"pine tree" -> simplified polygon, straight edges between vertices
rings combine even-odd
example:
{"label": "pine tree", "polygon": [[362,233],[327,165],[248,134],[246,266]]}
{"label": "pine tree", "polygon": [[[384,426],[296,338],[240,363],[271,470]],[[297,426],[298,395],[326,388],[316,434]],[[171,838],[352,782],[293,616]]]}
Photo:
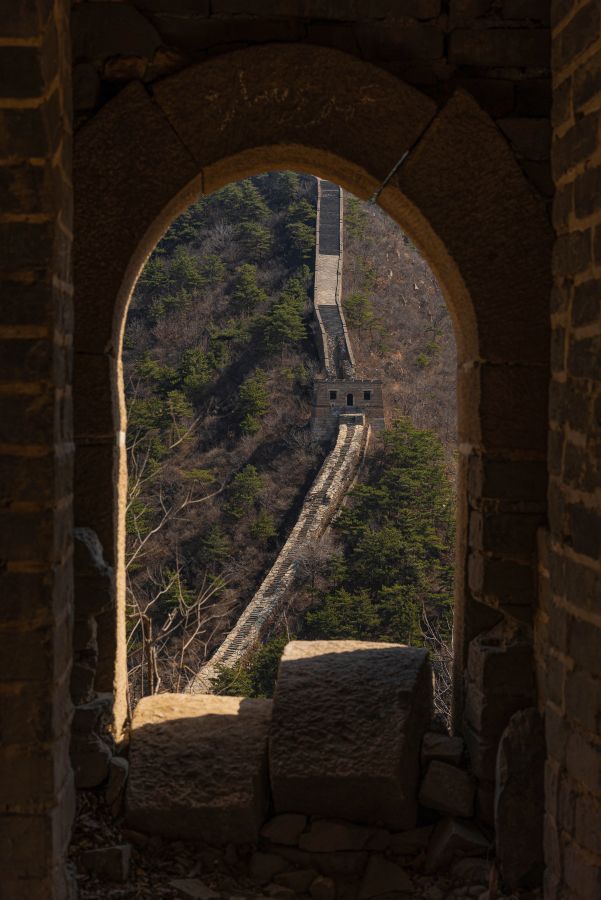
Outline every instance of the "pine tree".
{"label": "pine tree", "polygon": [[243,434],[255,434],[260,428],[260,420],[267,413],[270,404],[268,392],[266,386],[266,375],[262,369],[257,368],[252,376],[246,379],[239,389],[238,406],[240,418],[240,428]]}
{"label": "pine tree", "polygon": [[238,267],[236,274],[236,282],[235,287],[232,293],[232,298],[235,304],[241,309],[246,312],[252,312],[259,306],[267,301],[268,297],[265,291],[257,285],[257,270],[254,264],[246,263]]}
{"label": "pine tree", "polygon": [[236,519],[240,519],[248,513],[257,500],[263,488],[263,480],[253,465],[246,465],[234,478],[229,493],[229,498],[226,506],[228,513]]}

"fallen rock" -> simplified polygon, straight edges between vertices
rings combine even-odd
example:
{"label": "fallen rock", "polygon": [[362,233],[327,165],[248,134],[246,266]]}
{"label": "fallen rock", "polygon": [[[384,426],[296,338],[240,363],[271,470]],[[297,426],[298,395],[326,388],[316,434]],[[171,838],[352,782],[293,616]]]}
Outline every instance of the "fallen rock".
{"label": "fallen rock", "polygon": [[385,894],[413,894],[413,884],[406,872],[397,865],[384,857],[373,855],[369,860],[359,893],[359,900],[365,900]]}
{"label": "fallen rock", "polygon": [[198,879],[177,879],[170,882],[170,887],[174,888],[177,892],[179,897],[189,900],[218,900],[221,895]]}
{"label": "fallen rock", "polygon": [[296,892],[289,888],[276,883],[272,883],[263,888],[264,893],[271,897],[292,898],[297,897]]}
{"label": "fallen rock", "polygon": [[534,707],[516,712],[511,718],[503,734],[499,745],[496,766],[494,813],[496,840],[496,858],[502,887],[509,892],[521,888],[532,889],[541,885],[544,866],[543,842],[545,739],[543,719]]}
{"label": "fallen rock", "polygon": [[297,867],[305,869],[314,868],[322,875],[349,878],[356,878],[362,874],[365,868],[368,856],[367,851],[340,851],[331,853],[306,851],[295,847],[286,847],[282,845],[275,845],[272,850]]}
{"label": "fallen rock", "polygon": [[122,803],[124,792],[128,776],[129,764],[124,758],[118,757],[112,757],[109,764],[108,778],[108,782],[105,794],[105,800],[114,816],[119,814]]}
{"label": "fallen rock", "polygon": [[451,868],[452,875],[466,884],[472,885],[487,884],[490,876],[491,864],[487,859],[467,857],[458,860],[454,862]]}
{"label": "fallen rock", "polygon": [[112,757],[111,751],[105,742],[97,735],[93,733],[86,736],[73,734],[70,745],[70,755],[75,781],[75,788],[80,789],[86,789],[96,787],[101,784],[107,779],[109,771],[109,764]]}
{"label": "fallen rock", "polygon": [[282,857],[275,854],[258,851],[252,854],[249,871],[251,878],[263,884],[265,884],[272,880],[275,875],[288,869],[288,862]]}
{"label": "fallen rock", "polygon": [[370,837],[365,845],[366,850],[383,852],[388,849],[390,845],[391,836],[388,830],[381,828],[371,829]]}
{"label": "fallen rock", "polygon": [[445,734],[441,734],[433,732],[426,732],[422,741],[421,754],[422,764],[425,765],[433,760],[439,760],[458,767],[463,757],[465,747],[463,739],[458,736],[452,737]]}
{"label": "fallen rock", "polygon": [[272,701],[209,695],[161,694],[142,699],[136,708],[131,728],[130,767],[126,799],[126,824],[135,830],[162,835],[171,839],[204,840],[212,844],[238,844],[255,842],[268,805],[268,788],[266,766],[267,741]]}
{"label": "fallen rock", "polygon": [[426,848],[430,839],[433,830],[433,826],[426,826],[395,834],[390,836],[390,849],[393,854],[398,855],[415,855]]}
{"label": "fallen rock", "polygon": [[426,650],[394,644],[348,641],[295,641],[288,644],[281,660],[275,695],[270,743],[270,768],[275,809],[282,812],[291,811],[401,829],[415,827],[420,743],[431,716],[432,678]]}
{"label": "fallen rock", "polygon": [[103,725],[110,721],[113,699],[112,694],[98,694],[94,699],[86,703],[80,704],[74,707],[72,723],[72,734],[84,737],[89,735],[93,732],[99,732]]}
{"label": "fallen rock", "polygon": [[80,857],[81,866],[88,872],[103,881],[123,883],[128,880],[131,854],[131,844],[123,844],[105,848],[84,851]]}
{"label": "fallen rock", "polygon": [[281,814],[270,819],[261,829],[261,836],[275,843],[292,846],[297,846],[299,837],[306,827],[307,821],[307,816],[299,814]]}
{"label": "fallen rock", "polygon": [[314,880],[310,887],[310,894],[313,900],[335,900],[336,894],[336,886],[334,881],[330,878],[324,876],[320,876]]}
{"label": "fallen rock", "polygon": [[345,850],[363,850],[372,834],[372,830],[366,827],[344,822],[338,822],[327,820],[317,820],[312,823],[309,831],[301,835],[298,844],[301,849],[314,852],[335,852]]}
{"label": "fallen rock", "polygon": [[469,818],[473,815],[474,807],[475,784],[471,774],[448,764],[436,760],[430,763],[419,792],[419,802],[426,808],[440,811],[449,815]]}
{"label": "fallen rock", "polygon": [[299,869],[291,871],[282,872],[274,876],[274,882],[290,889],[297,893],[301,894],[307,892],[310,886],[318,876],[318,872],[313,869]]}
{"label": "fallen rock", "polygon": [[474,825],[470,823],[460,822],[454,819],[448,818],[441,820],[435,828],[428,846],[425,867],[425,871],[429,873],[442,871],[447,868],[456,856],[473,856],[486,855],[490,849],[490,843],[480,830]]}

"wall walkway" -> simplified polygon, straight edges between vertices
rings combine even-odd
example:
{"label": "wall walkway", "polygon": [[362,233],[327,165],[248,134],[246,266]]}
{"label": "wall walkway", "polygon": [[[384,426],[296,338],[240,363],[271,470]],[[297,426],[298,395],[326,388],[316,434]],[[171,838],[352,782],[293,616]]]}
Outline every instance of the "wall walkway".
{"label": "wall walkway", "polygon": [[331,377],[347,378],[354,376],[354,359],[342,307],[341,296],[343,254],[343,212],[342,189],[334,183],[318,178],[315,270],[314,289],[314,309],[318,332],[318,348],[326,374]]}
{"label": "wall walkway", "polygon": [[265,629],[282,605],[297,576],[304,548],[311,545],[323,534],[352,483],[363,456],[369,437],[369,425],[356,423],[340,424],[336,444],[326,458],[315,481],[306,496],[299,518],[270,571],[252,600],[242,614],[237,623],[210,660],[201,670],[188,688],[189,693],[206,693],[212,690],[212,681],[218,674],[220,665],[231,668],[238,664],[259,641]]}
{"label": "wall walkway", "polygon": [[[211,693],[213,681],[219,673],[219,667],[231,668],[238,664],[260,640],[265,629],[284,602],[297,577],[303,549],[323,534],[352,482],[366,448],[370,430],[362,415],[354,415],[341,420],[335,445],[326,458],[315,481],[307,494],[298,520],[269,573],[233,628],[208,663],[204,665],[186,690],[191,693]],[[342,189],[334,183],[317,178],[316,245],[314,298],[314,309],[318,332],[318,349],[327,375],[340,378],[354,376],[354,360],[341,303],[341,290],[343,239],[343,214]]]}

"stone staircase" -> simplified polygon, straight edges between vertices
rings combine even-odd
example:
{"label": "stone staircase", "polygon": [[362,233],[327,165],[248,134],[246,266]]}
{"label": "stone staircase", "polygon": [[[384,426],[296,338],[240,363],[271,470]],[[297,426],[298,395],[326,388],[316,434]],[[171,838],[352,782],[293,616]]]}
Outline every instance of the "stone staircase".
{"label": "stone staircase", "polygon": [[320,349],[324,368],[327,376],[345,378],[353,376],[354,360],[341,303],[343,247],[343,208],[341,187],[318,178],[315,273],[314,286],[314,308],[320,342]]}

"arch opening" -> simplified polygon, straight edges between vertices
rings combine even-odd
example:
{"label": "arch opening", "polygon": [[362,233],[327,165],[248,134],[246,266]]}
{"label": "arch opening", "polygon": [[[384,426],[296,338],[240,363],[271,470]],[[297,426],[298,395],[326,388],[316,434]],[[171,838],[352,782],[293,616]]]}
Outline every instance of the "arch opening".
{"label": "arch opening", "polygon": [[[124,366],[128,412],[128,663],[131,706],[146,694],[195,689],[196,682],[217,693],[253,693],[256,669],[271,655],[276,666],[283,634],[312,639],[364,639],[430,646],[435,658],[437,710],[449,717],[448,662],[451,654],[447,612],[453,565],[451,480],[454,485],[455,417],[455,353],[451,324],[433,276],[407,237],[374,206],[342,193],[333,183],[288,172],[274,172],[235,183],[197,200],[169,229],[151,255],[136,288],[124,338]],[[409,497],[374,507],[362,533],[342,520],[332,528],[328,524],[356,480],[376,499],[382,490],[391,491],[389,470],[406,471]],[[268,620],[257,634],[243,630],[254,606],[264,612],[264,592],[270,597]],[[370,432],[339,455],[338,422],[342,428]],[[414,573],[403,561],[415,556],[437,574]],[[271,675],[260,671],[260,691],[272,691]],[[374,580],[369,573],[385,555],[388,567]],[[336,481],[344,492],[331,504],[327,492]],[[441,551],[427,537],[430,528],[437,532]],[[275,580],[286,586],[278,593],[268,586]],[[368,512],[356,503],[355,518]]]}
{"label": "arch opening", "polygon": [[[398,80],[335,51],[271,46],[226,55],[165,79],[150,97],[139,84],[128,85],[77,137],[75,162],[76,194],[75,283],[79,298],[75,353],[76,521],[95,530],[118,576],[117,607],[123,602],[124,495],[123,398],[119,393],[119,355],[128,300],[143,263],[163,231],[201,190],[205,193],[269,168],[315,172],[366,199],[378,190],[378,204],[406,232],[432,267],[454,322],[458,353],[458,512],[455,605],[456,727],[463,727],[464,690],[485,697],[495,688],[483,682],[482,667],[467,671],[468,647],[481,656],[491,647],[531,646],[531,622],[536,603],[534,534],[545,513],[545,433],[548,366],[546,319],[550,231],[545,217],[498,130],[472,99],[458,91],[441,110]],[[123,694],[124,634],[115,642],[114,612],[99,670],[98,686]],[[476,729],[470,748],[484,786],[492,783],[491,753],[500,732],[500,719],[485,733]],[[527,677],[516,684],[515,701],[527,706],[533,697]],[[327,80],[332,55],[344,79]],[[408,146],[412,151],[396,174],[385,180]],[[118,699],[115,719],[123,720],[124,706]],[[268,90],[268,83],[287,86],[287,92]],[[484,638],[494,626],[502,630],[495,636]],[[235,83],[229,76],[233,69],[242,74]],[[252,67],[252,83],[243,76]],[[370,101],[357,105],[358,95]]]}

